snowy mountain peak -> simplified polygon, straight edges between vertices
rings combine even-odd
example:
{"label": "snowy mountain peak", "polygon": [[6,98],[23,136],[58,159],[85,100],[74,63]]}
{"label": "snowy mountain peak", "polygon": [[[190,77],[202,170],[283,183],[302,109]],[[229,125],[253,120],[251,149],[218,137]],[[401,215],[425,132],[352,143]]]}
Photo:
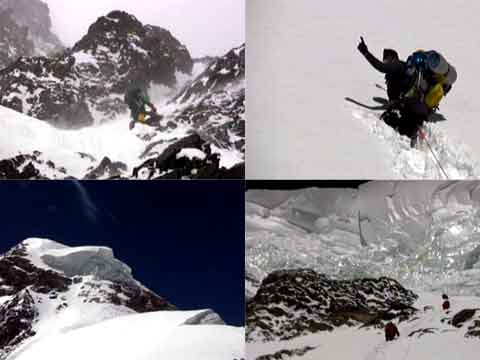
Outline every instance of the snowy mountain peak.
{"label": "snowy mountain peak", "polygon": [[[0,359],[3,359],[2,352],[7,353],[28,339],[36,335],[41,336],[51,333],[84,326],[121,315],[164,310],[176,310],[174,306],[161,297],[153,293],[134,279],[130,268],[114,257],[112,249],[105,247],[70,247],[48,239],[31,238],[22,242],[0,257],[0,322],[7,321],[7,326],[1,329]],[[204,314],[205,319],[215,320],[212,313]],[[13,316],[17,318],[10,325],[7,320]],[[19,321],[23,326],[18,326]]]}
{"label": "snowy mountain peak", "polygon": [[[123,349],[113,358],[125,360],[133,358],[147,360],[154,358],[177,359],[171,355],[163,355],[176,349],[181,359],[208,359],[229,360],[243,358],[244,329],[230,327],[225,324],[219,315],[212,310],[177,311],[176,307],[135,280],[129,267],[114,257],[112,249],[106,247],[90,246],[70,247],[49,239],[28,238],[0,257],[0,360],[44,358],[47,351],[49,358],[58,359],[65,358],[64,350],[69,350],[71,359],[97,358],[100,352],[107,352],[119,346]],[[160,336],[181,338],[182,343],[170,348],[171,340],[158,342]],[[71,352],[72,343],[89,343],[73,356]],[[65,341],[67,348],[61,346]]]}

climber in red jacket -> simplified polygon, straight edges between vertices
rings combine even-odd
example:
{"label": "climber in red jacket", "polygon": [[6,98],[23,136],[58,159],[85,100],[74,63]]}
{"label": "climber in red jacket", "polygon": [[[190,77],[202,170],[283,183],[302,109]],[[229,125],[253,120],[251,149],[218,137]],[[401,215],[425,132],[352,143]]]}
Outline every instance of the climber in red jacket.
{"label": "climber in red jacket", "polygon": [[400,334],[396,325],[391,322],[389,322],[385,327],[385,335],[386,341],[391,341],[395,339],[395,337],[400,336]]}
{"label": "climber in red jacket", "polygon": [[442,298],[444,301],[442,305],[442,308],[445,312],[446,311],[450,309],[450,304],[448,296],[445,293],[444,295],[443,293]]}

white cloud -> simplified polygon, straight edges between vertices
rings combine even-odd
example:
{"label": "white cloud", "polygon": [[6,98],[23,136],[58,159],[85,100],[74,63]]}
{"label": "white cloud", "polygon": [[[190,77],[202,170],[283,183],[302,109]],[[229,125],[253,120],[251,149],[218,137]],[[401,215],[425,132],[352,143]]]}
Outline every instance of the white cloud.
{"label": "white cloud", "polygon": [[53,23],[53,30],[67,46],[71,46],[87,33],[89,26],[99,17],[104,15],[113,10],[123,10],[135,15],[142,23],[160,26],[169,30],[188,48],[194,57],[209,55],[222,55],[232,48],[245,42],[245,0],[164,0],[160,1],[152,0],[106,0],[84,1],[44,0],[50,7]]}

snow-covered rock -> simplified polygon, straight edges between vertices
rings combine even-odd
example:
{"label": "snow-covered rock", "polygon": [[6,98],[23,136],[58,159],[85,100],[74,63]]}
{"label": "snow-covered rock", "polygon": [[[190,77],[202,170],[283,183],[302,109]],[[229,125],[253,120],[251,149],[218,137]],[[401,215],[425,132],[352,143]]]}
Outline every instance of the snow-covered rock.
{"label": "snow-covered rock", "polygon": [[386,342],[383,329],[379,328],[360,326],[336,328],[332,331],[320,331],[282,340],[278,339],[266,342],[254,341],[247,342],[247,356],[248,360],[300,359],[304,360],[327,359],[352,360],[363,359],[379,360],[386,359],[401,360],[405,359],[418,360],[434,357],[441,360],[460,359],[475,359],[478,351],[478,338],[472,337],[469,329],[478,326],[478,320],[474,318],[467,319],[459,328],[453,325],[452,320],[456,315],[478,306],[480,298],[476,297],[449,297],[453,307],[448,311],[442,310],[440,302],[441,298],[441,293],[419,293],[419,297],[412,306],[417,309],[414,316],[402,321],[395,321],[401,335],[396,341]]}
{"label": "snow-covered rock", "polygon": [[[10,131],[0,132],[0,179],[63,179],[67,178],[86,179],[121,179],[158,177],[169,174],[171,178],[193,177],[198,178],[212,178],[225,177],[237,179],[244,177],[244,164],[241,153],[234,150],[222,149],[210,144],[204,136],[189,135],[192,131],[191,127],[184,125],[160,131],[144,125],[137,126],[132,133],[128,129],[129,117],[125,115],[112,122],[77,130],[58,129],[42,121],[26,116],[7,108],[0,106],[0,127]],[[208,152],[208,157],[201,161],[185,159],[175,160],[176,155],[185,147]],[[172,163],[168,165],[157,159],[173,159]],[[193,174],[189,170],[198,170]],[[191,142],[186,139],[197,139]]]}
{"label": "snow-covered rock", "polygon": [[161,84],[172,87],[176,84],[176,73],[179,71],[190,74],[193,67],[193,62],[187,49],[165,29],[140,23],[134,16],[120,11],[114,11],[100,18],[89,28],[87,34],[72,47],[51,57],[22,57],[0,73],[1,104],[61,127],[77,128],[93,124],[95,115],[97,122],[105,121],[126,112],[126,106],[123,102],[123,97],[127,89],[133,86],[146,89],[152,84]]}
{"label": "snow-covered rock", "polygon": [[191,82],[186,85],[172,100],[172,104],[176,104],[180,109],[175,114],[175,121],[182,124],[189,124],[210,139],[215,146],[222,148],[235,150],[241,154],[245,154],[245,44],[231,50],[222,57],[213,60],[206,69]]}
{"label": "snow-covered rock", "polygon": [[411,291],[403,288],[397,281],[388,278],[370,279],[359,279],[351,281],[336,281],[310,270],[281,270],[268,275],[263,281],[255,296],[247,302],[247,341],[261,341],[284,340],[321,331],[331,331],[338,327],[345,326],[378,326],[383,327],[385,321],[395,319],[406,320],[417,312],[412,306],[418,296]]}

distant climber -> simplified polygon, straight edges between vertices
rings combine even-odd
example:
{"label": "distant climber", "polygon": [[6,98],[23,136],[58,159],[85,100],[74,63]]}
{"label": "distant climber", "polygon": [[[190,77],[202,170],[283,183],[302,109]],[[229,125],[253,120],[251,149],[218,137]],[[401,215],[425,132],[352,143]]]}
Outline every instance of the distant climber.
{"label": "distant climber", "polygon": [[396,325],[391,322],[389,322],[385,327],[385,335],[386,341],[390,341],[394,340],[398,335],[399,338],[400,334]]}
{"label": "distant climber", "polygon": [[443,301],[444,300],[442,305],[442,309],[445,311],[449,310],[450,308],[450,304],[448,296],[445,294],[443,294],[442,297]]}
{"label": "distant climber", "polygon": [[401,61],[396,50],[384,49],[382,62],[369,52],[362,36],[358,49],[371,65],[380,72],[384,73],[389,101],[388,109],[382,114],[381,119],[388,125],[394,128],[402,135],[408,136],[412,141],[413,147],[418,135],[418,131],[428,119],[438,108],[440,102],[450,91],[457,78],[457,73],[455,68],[445,60],[441,54],[433,50],[428,51],[418,50],[408,57],[407,61]]}
{"label": "distant climber", "polygon": [[[134,128],[136,121],[148,125],[157,125],[162,118],[162,116],[157,113],[157,109],[144,92],[139,88],[134,88],[127,91],[124,98],[125,103],[128,105],[131,112],[132,122],[131,120],[129,127],[131,131]],[[146,110],[148,106],[149,110]]]}

